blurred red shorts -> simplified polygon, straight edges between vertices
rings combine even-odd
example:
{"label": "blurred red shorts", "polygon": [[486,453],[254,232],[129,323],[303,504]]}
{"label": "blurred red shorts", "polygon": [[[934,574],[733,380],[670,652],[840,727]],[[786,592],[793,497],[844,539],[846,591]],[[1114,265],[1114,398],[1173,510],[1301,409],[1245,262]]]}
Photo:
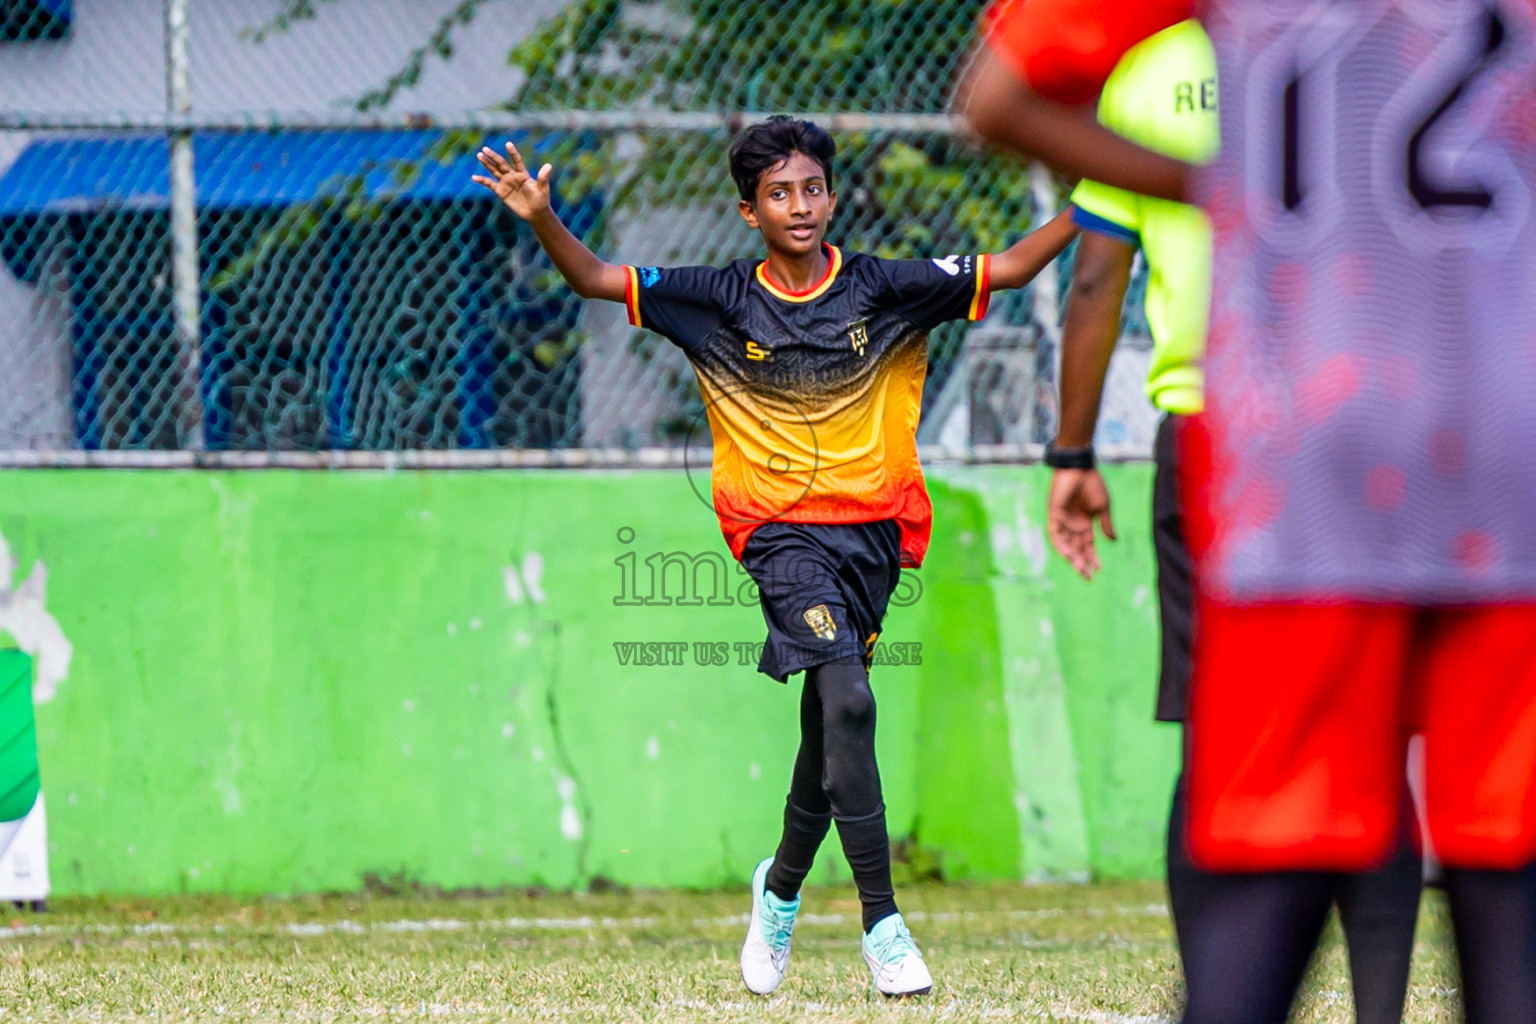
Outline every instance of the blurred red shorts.
{"label": "blurred red shorts", "polygon": [[[1536,860],[1536,604],[1491,604],[1441,608],[1345,601],[1225,604],[1204,593],[1198,600],[1189,718],[1189,851],[1197,863],[1216,870],[1358,869],[1382,862],[1399,836],[1407,741],[1414,732],[1424,734],[1427,823],[1438,857],[1452,867],[1511,869]],[[1211,536],[1202,490],[1208,478],[1209,452],[1204,423],[1190,420],[1180,439],[1191,546],[1197,558]]]}
{"label": "blurred red shorts", "polygon": [[1425,736],[1427,822],[1437,855],[1450,867],[1513,868],[1536,859],[1536,605],[1427,609],[1374,604],[1276,604],[1236,607],[1200,603],[1190,722],[1190,851],[1196,862],[1216,870],[1359,869],[1384,860],[1398,835],[1408,736],[1417,731]]}

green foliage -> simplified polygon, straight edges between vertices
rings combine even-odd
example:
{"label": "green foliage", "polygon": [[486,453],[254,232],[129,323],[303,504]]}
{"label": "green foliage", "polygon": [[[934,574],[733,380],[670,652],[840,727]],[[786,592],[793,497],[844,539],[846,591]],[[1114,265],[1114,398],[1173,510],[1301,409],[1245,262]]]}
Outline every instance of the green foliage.
{"label": "green foliage", "polygon": [[618,0],[577,0],[512,51],[510,60],[530,76],[514,105],[519,109],[666,108],[670,109],[894,111],[933,113],[944,111],[953,71],[969,47],[984,0],[792,0],[776,3],[735,0],[660,0],[650,3],[623,3]]}
{"label": "green foliage", "polygon": [[[460,0],[457,4],[439,19],[424,42],[411,50],[402,64],[380,85],[367,91],[354,102],[355,109],[361,112],[379,110],[388,106],[398,92],[416,85],[428,61],[433,58],[449,60],[454,56],[453,37],[456,30],[472,23],[478,12],[491,0]],[[337,0],[281,0],[279,10],[256,27],[244,30],[242,36],[259,43],[276,34],[288,31],[298,22],[316,19],[320,4],[333,3]]]}
{"label": "green foliage", "polygon": [[288,31],[298,22],[316,19],[318,15],[318,9],[321,4],[335,2],[335,0],[281,0],[278,11],[258,26],[243,31],[242,35],[259,43],[273,35]]}
{"label": "green foliage", "polygon": [[400,90],[416,85],[428,60],[434,58],[449,60],[453,55],[453,35],[456,30],[471,23],[488,0],[461,0],[452,9],[441,17],[423,44],[414,48],[403,63],[383,84],[363,94],[354,104],[357,110],[366,112],[385,108]]}

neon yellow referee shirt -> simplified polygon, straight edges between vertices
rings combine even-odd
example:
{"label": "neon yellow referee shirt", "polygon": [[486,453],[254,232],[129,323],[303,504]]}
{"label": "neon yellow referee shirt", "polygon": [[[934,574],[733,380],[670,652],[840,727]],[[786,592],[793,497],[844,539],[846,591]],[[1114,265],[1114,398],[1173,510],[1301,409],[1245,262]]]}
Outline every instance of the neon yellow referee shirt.
{"label": "neon yellow referee shirt", "polygon": [[[1143,196],[1084,179],[1073,192],[1074,220],[1084,228],[1140,245],[1150,269],[1144,308],[1154,344],[1147,385],[1148,398],[1163,411],[1184,414],[1199,412],[1203,406],[1203,377],[1199,363],[1204,351],[1211,295],[1212,239],[1208,218],[1196,207]],[[1105,84],[1098,107],[1098,120],[1107,128],[1147,148],[1193,163],[1206,163],[1218,152],[1219,140],[1215,51],[1206,33],[1197,21],[1186,20],[1146,39],[1125,54]]]}

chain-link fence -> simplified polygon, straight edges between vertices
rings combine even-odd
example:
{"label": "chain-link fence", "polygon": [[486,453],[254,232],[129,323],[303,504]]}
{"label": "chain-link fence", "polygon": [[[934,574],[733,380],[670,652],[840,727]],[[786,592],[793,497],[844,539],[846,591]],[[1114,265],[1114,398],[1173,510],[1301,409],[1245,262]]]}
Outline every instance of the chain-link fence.
{"label": "chain-link fence", "polygon": [[[954,75],[970,44],[981,0],[574,0],[0,0],[0,74],[8,99],[0,136],[0,445],[14,461],[70,461],[69,452],[201,452],[197,460],[280,462],[291,453],[444,452],[516,463],[656,458],[689,442],[700,402],[686,359],[659,337],[629,328],[620,307],[580,302],[559,279],[529,232],[472,182],[474,149],[509,137],[556,170],[556,201],[568,224],[606,259],[642,264],[709,263],[759,254],[760,244],[738,219],[724,153],[745,111],[810,111],[838,137],[840,206],[830,239],[846,248],[897,257],[1000,250],[1061,204],[1058,182],[979,151],[945,115]],[[1066,276],[1052,269],[1031,288],[994,302],[986,321],[934,332],[920,442],[954,455],[1019,457],[1053,432],[1058,310]],[[1141,394],[1146,332],[1134,318],[1111,373],[1100,442],[1129,456],[1149,451],[1154,416]]]}

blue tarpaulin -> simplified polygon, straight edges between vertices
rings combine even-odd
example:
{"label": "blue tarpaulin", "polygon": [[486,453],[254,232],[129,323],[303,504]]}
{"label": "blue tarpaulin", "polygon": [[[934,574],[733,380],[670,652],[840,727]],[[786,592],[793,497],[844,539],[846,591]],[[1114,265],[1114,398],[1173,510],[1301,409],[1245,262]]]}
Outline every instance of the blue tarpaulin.
{"label": "blue tarpaulin", "polygon": [[[199,209],[222,209],[287,204],[337,193],[362,173],[370,197],[405,200],[446,200],[482,198],[482,189],[469,180],[480,168],[468,151],[446,164],[436,161],[433,151],[443,134],[431,131],[352,132],[198,133],[194,146]],[[163,136],[52,139],[31,143],[0,180],[0,217],[159,209],[169,207],[169,141]]]}
{"label": "blue tarpaulin", "polygon": [[[346,448],[369,442],[356,423],[364,372],[354,334],[364,329],[373,345],[404,366],[416,353],[399,331],[375,317],[359,329],[358,308],[405,303],[399,277],[372,279],[354,265],[354,236],[348,218],[331,213],[324,238],[324,294],[313,298],[325,324],[239,337],[229,324],[238,286],[211,286],[239,255],[259,245],[267,211],[335,196],[347,201],[362,195],[397,210],[415,203],[455,204],[467,214],[430,222],[453,225],[450,238],[434,235],[429,246],[399,245],[389,266],[411,265],[426,294],[443,278],[459,321],[452,345],[451,398],[461,417],[454,442],[461,447],[554,443],[568,436],[576,371],[562,364],[552,369],[509,354],[521,341],[575,330],[575,307],[559,299],[521,300],[505,286],[506,247],[534,245],[526,230],[507,237],[494,224],[498,205],[470,176],[480,171],[469,138],[444,162],[438,157],[446,134],[439,131],[293,131],[282,133],[197,133],[194,140],[197,210],[211,215],[200,234],[204,292],[201,344],[205,441],[210,449],[267,442],[241,434],[235,411],[239,375],[278,357],[325,378],[323,425],[315,433],[328,446]],[[163,135],[42,138],[30,144],[0,178],[0,258],[20,280],[36,284],[48,265],[62,270],[51,286],[68,290],[76,433],[84,448],[148,442],[148,427],[136,434],[115,421],[110,435],[104,426],[106,395],[123,388],[117,363],[125,352],[160,352],[177,337],[167,288],[152,284],[168,253],[163,234],[170,204],[170,144]],[[547,385],[552,410],[547,435],[507,437],[497,433],[505,395]],[[591,230],[604,201],[591,193],[575,204],[554,203],[579,236]],[[150,402],[130,425],[164,420]],[[542,156],[561,135],[551,134],[538,141]],[[254,289],[244,298],[260,304],[263,294]]]}
{"label": "blue tarpaulin", "polygon": [[71,0],[9,0],[0,6],[0,41],[9,42],[59,40],[68,36],[72,18]]}

